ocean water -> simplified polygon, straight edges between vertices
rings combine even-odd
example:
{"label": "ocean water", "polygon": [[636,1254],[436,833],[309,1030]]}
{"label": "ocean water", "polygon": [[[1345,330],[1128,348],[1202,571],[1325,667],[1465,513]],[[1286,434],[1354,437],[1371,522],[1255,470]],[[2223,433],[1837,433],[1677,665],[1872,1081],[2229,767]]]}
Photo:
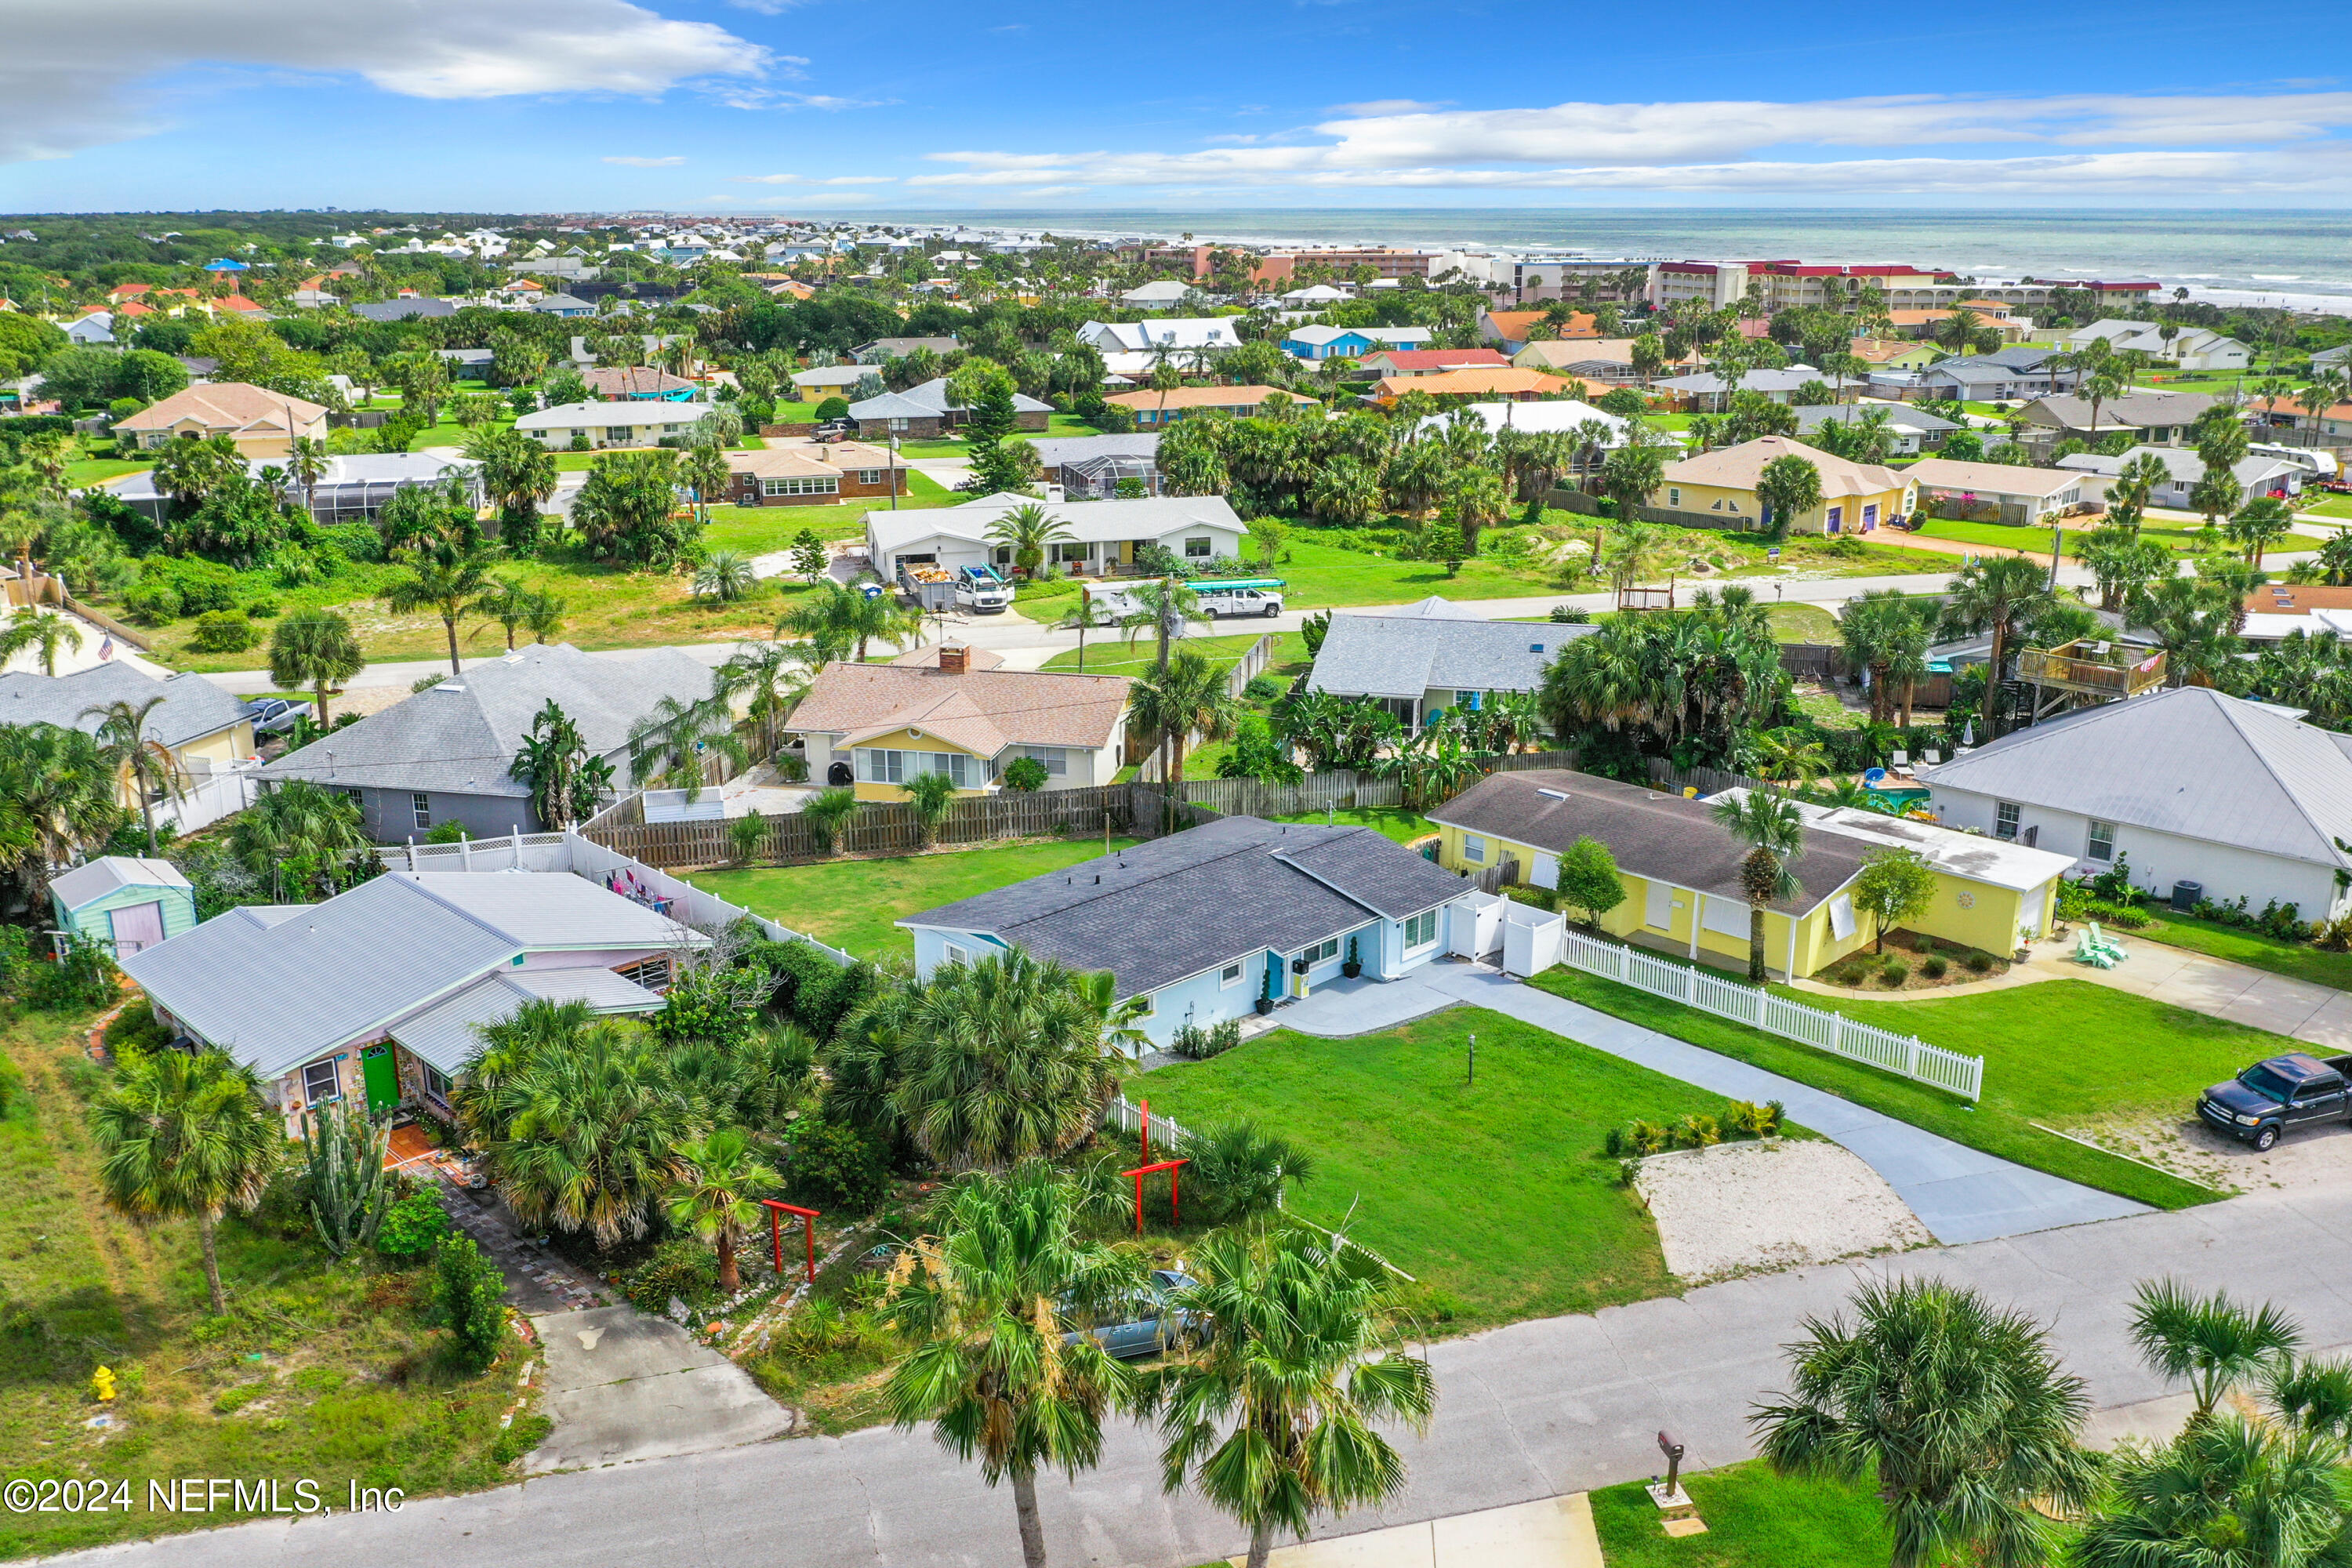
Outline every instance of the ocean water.
{"label": "ocean water", "polygon": [[1941,268],[1976,278],[2154,279],[2203,297],[2273,304],[2322,300],[2339,310],[2352,304],[2352,212],[2331,211],[1700,209],[1270,209],[1071,210],[859,212],[856,221],[934,226],[943,223],[1093,236],[1144,235],[1255,244],[1359,244],[1574,251],[1645,258],[1801,259],[1811,263],[1894,262]]}

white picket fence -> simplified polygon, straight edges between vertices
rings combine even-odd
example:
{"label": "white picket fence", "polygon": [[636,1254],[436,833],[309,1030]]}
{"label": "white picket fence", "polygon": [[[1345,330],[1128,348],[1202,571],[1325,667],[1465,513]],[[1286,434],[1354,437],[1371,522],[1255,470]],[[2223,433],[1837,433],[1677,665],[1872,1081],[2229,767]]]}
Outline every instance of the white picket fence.
{"label": "white picket fence", "polygon": [[1968,1056],[1777,995],[1772,992],[1569,930],[1561,938],[1561,961],[1570,966],[1971,1099],[1980,1098],[1983,1059]]}

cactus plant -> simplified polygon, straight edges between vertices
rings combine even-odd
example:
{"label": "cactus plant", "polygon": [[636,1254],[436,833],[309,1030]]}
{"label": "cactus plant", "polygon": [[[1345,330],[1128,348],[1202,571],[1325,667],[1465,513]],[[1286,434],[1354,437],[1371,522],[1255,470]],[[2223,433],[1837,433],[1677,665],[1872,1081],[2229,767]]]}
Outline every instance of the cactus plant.
{"label": "cactus plant", "polygon": [[304,1136],[306,1161],[305,1194],[317,1233],[330,1253],[338,1258],[371,1245],[384,1211],[388,1191],[385,1156],[390,1130],[362,1110],[334,1103],[318,1108],[308,1120]]}

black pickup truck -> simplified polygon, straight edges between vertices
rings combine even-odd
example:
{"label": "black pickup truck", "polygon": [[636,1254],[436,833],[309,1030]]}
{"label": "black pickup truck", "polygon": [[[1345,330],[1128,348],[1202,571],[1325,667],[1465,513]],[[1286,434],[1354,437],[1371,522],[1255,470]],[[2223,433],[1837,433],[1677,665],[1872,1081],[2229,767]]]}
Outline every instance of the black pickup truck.
{"label": "black pickup truck", "polygon": [[2272,1148],[2284,1131],[2321,1122],[2344,1121],[2352,1114],[2352,1056],[2321,1058],[2296,1053],[2270,1058],[2242,1071],[2235,1079],[2210,1087],[2200,1099],[2198,1112],[2206,1123],[2263,1152]]}

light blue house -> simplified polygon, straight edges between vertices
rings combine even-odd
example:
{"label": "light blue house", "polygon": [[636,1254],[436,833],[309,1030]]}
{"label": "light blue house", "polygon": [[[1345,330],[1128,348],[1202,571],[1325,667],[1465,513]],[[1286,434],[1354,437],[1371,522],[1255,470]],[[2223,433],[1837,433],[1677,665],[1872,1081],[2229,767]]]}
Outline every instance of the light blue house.
{"label": "light blue house", "polygon": [[196,925],[195,893],[185,877],[167,860],[140,857],[107,856],[85,863],[51,879],[50,889],[54,930],[81,935],[117,958],[130,956]]}
{"label": "light blue house", "polygon": [[1302,995],[1356,963],[1365,977],[1397,980],[1447,951],[1454,912],[1468,896],[1468,883],[1372,829],[1231,817],[901,920],[914,932],[918,974],[926,979],[943,964],[970,962],[1015,947],[1086,972],[1112,971],[1118,998],[1148,997],[1151,1008],[1139,1026],[1162,1048],[1187,1024],[1202,1027],[1252,1013],[1260,998]]}
{"label": "light blue house", "polygon": [[1386,327],[1353,328],[1318,324],[1293,328],[1279,342],[1283,350],[1297,358],[1312,361],[1334,358],[1360,358],[1385,349],[1411,350],[1429,347],[1433,333],[1426,327]]}

